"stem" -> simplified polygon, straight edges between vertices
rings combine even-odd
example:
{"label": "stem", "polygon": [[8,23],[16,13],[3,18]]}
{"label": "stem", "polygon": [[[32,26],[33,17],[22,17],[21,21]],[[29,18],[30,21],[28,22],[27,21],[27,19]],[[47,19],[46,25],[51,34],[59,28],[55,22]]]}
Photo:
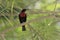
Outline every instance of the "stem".
{"label": "stem", "polygon": [[11,10],[11,19],[13,19],[13,10],[14,4],[14,0],[12,1]]}

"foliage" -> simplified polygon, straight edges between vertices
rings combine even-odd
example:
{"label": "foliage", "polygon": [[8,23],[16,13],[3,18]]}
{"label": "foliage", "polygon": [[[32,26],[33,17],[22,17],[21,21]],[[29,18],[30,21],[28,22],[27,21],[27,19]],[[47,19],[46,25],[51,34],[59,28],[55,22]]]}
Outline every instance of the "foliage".
{"label": "foliage", "polygon": [[[45,11],[49,12],[47,11],[54,11],[54,7],[57,12],[57,10],[60,11],[59,7],[60,9],[60,2],[59,4],[56,0],[0,0],[0,15],[1,13],[0,18],[0,40],[60,40],[60,36],[59,38],[60,34],[60,28],[58,31],[56,24],[55,22],[54,24],[55,21],[60,20],[60,19],[53,17],[54,15],[50,17],[47,15],[50,15],[50,13],[44,14],[39,12],[42,11],[44,12]],[[26,12],[28,17],[27,20],[27,22],[26,27],[27,29],[24,33],[21,29],[21,24],[19,23],[18,14],[20,13],[21,9],[22,9],[25,8],[30,9],[26,11],[28,12]],[[36,6],[41,6],[38,8],[34,6]],[[57,2],[57,6],[56,3],[56,1]],[[35,5],[38,4],[40,5]],[[55,7],[56,4],[56,8]],[[59,13],[58,15],[60,15]],[[2,36],[3,34],[3,38]],[[35,13],[37,14],[34,14]]]}

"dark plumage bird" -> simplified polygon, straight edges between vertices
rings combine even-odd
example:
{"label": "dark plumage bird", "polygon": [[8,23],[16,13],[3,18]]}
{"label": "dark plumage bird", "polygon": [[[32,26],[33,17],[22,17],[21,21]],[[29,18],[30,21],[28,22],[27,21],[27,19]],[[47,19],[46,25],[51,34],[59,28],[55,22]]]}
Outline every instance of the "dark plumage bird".
{"label": "dark plumage bird", "polygon": [[[22,23],[26,22],[27,16],[25,12],[27,9],[23,9],[19,15],[19,19],[20,23]],[[22,25],[22,31],[25,31],[26,30],[25,25]]]}

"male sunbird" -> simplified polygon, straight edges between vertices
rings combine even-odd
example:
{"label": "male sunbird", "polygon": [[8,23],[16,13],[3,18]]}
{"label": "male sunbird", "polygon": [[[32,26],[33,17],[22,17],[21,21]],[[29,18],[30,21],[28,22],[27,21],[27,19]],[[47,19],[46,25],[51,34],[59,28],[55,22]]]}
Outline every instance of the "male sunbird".
{"label": "male sunbird", "polygon": [[[26,22],[27,18],[27,17],[26,13],[25,13],[27,9],[23,9],[19,14],[19,19],[20,23],[22,23]],[[25,25],[22,25],[22,31],[26,31],[26,29]]]}

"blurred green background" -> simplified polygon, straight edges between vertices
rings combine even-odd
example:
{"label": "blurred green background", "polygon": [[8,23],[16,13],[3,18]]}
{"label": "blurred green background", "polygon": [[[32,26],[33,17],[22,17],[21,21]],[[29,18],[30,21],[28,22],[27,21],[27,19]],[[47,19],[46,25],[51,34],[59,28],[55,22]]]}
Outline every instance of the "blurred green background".
{"label": "blurred green background", "polygon": [[[0,40],[60,40],[60,21],[59,23],[60,19],[60,11],[59,13],[60,9],[60,0],[0,0]],[[26,31],[22,31],[21,25],[20,25],[18,16],[22,9],[25,9],[23,8],[30,9],[26,11],[27,16],[27,20],[28,24],[26,24],[26,28],[27,30]],[[52,13],[56,14],[54,15],[49,16],[50,14],[54,14]],[[56,17],[54,16],[56,15]]]}

